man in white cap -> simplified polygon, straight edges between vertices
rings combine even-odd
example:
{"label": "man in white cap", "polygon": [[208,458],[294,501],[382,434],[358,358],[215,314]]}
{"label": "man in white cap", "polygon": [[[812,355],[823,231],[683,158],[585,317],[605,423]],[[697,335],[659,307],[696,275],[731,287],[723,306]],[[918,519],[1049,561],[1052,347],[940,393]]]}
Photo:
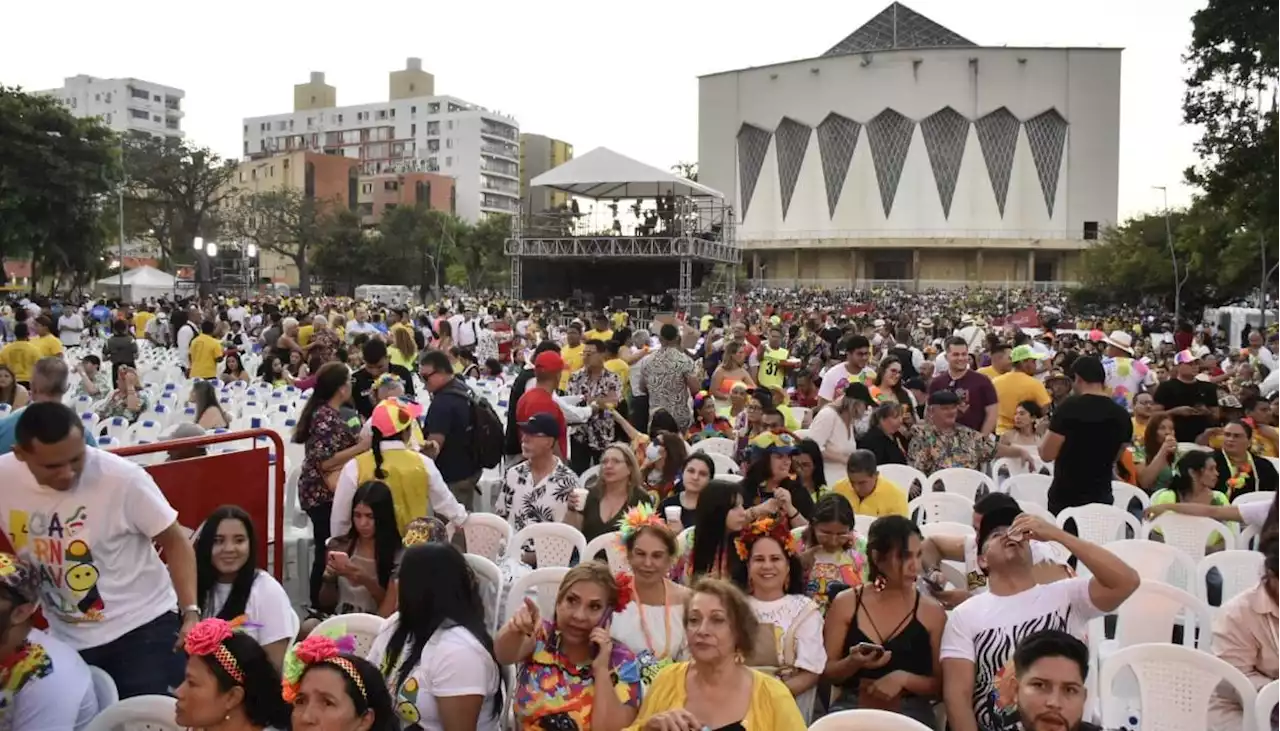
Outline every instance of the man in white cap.
{"label": "man in white cap", "polygon": [[1123,406],[1131,412],[1134,398],[1141,391],[1154,389],[1158,383],[1154,370],[1150,369],[1144,361],[1133,358],[1133,338],[1130,333],[1116,329],[1103,339],[1106,349],[1102,362],[1106,376],[1105,389],[1117,403]]}

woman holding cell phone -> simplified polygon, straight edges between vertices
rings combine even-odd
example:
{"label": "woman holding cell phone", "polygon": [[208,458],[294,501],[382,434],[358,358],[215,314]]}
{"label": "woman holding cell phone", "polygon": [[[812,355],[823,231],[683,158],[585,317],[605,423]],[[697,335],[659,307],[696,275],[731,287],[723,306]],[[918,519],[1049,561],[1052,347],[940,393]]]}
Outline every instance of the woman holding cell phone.
{"label": "woman holding cell phone", "polygon": [[828,657],[824,676],[841,691],[831,710],[866,708],[887,710],[904,715],[932,727],[935,721],[931,703],[938,699],[941,688],[939,649],[946,618],[942,606],[916,589],[921,570],[921,535],[914,522],[902,516],[884,516],[875,521],[868,532],[866,581],[859,587],[841,592],[829,605],[824,626],[824,640]]}

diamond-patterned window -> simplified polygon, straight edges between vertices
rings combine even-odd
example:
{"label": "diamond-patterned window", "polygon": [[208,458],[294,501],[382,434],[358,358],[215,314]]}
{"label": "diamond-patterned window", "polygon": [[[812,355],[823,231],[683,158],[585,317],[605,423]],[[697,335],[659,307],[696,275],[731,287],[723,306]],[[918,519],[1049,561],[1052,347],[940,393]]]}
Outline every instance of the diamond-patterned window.
{"label": "diamond-patterned window", "polygon": [[817,136],[829,211],[829,216],[833,217],[851,162],[859,137],[862,125],[847,117],[831,112],[817,127]]}
{"label": "diamond-patterned window", "polygon": [[742,220],[745,220],[765,157],[771,136],[769,131],[745,122],[741,127],[737,137],[738,147],[738,158],[741,195]]}
{"label": "diamond-patterned window", "polygon": [[1069,122],[1055,109],[1050,109],[1024,122],[1030,147],[1049,215],[1053,216],[1056,193]]}
{"label": "diamond-patterned window", "polygon": [[915,122],[891,108],[886,108],[867,123],[868,140],[870,145],[883,207],[886,218],[890,215],[896,191],[904,166],[914,128]]}
{"label": "diamond-patterned window", "polygon": [[1016,117],[1005,107],[1000,107],[974,122],[978,138],[1001,217],[1004,214],[1020,123]]}
{"label": "diamond-patterned window", "polygon": [[813,129],[790,118],[784,117],[775,131],[775,151],[777,159],[783,219],[785,220],[795,189],[800,171]]}
{"label": "diamond-patterned window", "polygon": [[957,182],[970,125],[969,120],[952,108],[947,106],[922,120],[920,125],[944,214],[948,218]]}

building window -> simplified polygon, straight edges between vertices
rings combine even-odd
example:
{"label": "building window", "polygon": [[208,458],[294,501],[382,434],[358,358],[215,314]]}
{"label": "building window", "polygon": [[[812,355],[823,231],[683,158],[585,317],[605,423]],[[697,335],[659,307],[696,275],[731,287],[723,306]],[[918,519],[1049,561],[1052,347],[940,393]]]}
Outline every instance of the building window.
{"label": "building window", "polygon": [[383,120],[387,119],[387,110],[378,110],[378,119]]}
{"label": "building window", "polygon": [[411,83],[409,85],[409,91],[412,92],[416,91],[416,89],[415,84]]}
{"label": "building window", "polygon": [[452,165],[452,157],[448,155],[445,159],[445,166],[447,167],[451,167]]}
{"label": "building window", "polygon": [[284,158],[282,166],[284,170],[288,170],[290,165],[290,162],[288,158]]}
{"label": "building window", "polygon": [[1099,237],[1099,225],[1097,221],[1085,221],[1083,225],[1083,238],[1086,240],[1097,240]]}
{"label": "building window", "polygon": [[112,123],[112,119],[113,117],[112,113],[107,113],[105,116],[105,121],[108,126]]}
{"label": "building window", "polygon": [[361,186],[361,194],[372,194],[372,183],[363,183]]}
{"label": "building window", "polygon": [[427,135],[439,135],[440,130],[438,121],[429,121],[427,124]]}
{"label": "building window", "polygon": [[452,149],[453,147],[453,143],[452,138],[446,138],[445,143],[446,141],[446,145],[445,145],[447,149]]}
{"label": "building window", "polygon": [[452,130],[454,126],[454,124],[453,120],[448,120],[447,123],[447,129]]}
{"label": "building window", "polygon": [[357,212],[361,217],[369,217],[373,216],[373,203],[371,202],[358,203]]}
{"label": "building window", "polygon": [[416,131],[417,127],[416,123],[412,124],[411,125],[411,136],[416,136]]}
{"label": "building window", "polygon": [[393,181],[384,181],[384,191],[394,192],[399,190],[399,185],[398,181],[391,180]]}
{"label": "building window", "polygon": [[274,177],[275,167],[274,165],[271,165],[269,169],[269,177]]}
{"label": "building window", "polygon": [[343,114],[337,114],[337,122],[342,124],[343,120]]}
{"label": "building window", "polygon": [[[416,106],[412,106],[411,105],[410,110],[411,115],[416,115]],[[411,89],[412,91],[412,87],[411,85]]]}
{"label": "building window", "polygon": [[146,90],[138,89],[133,87],[129,87],[130,94],[133,98],[142,99],[148,99],[150,95]]}
{"label": "building window", "polygon": [[149,115],[146,111],[142,110],[133,109],[129,109],[130,117],[134,119],[148,119]]}
{"label": "building window", "polygon": [[162,102],[162,97],[159,95],[153,95],[153,101],[156,102]]}
{"label": "building window", "polygon": [[112,103],[112,93],[108,92],[105,96],[105,102],[109,104]]}
{"label": "building window", "polygon": [[433,102],[428,104],[428,114],[435,114],[439,113],[440,109],[440,104],[437,102]]}
{"label": "building window", "polygon": [[[244,171],[240,171],[238,176],[239,182],[244,183],[246,178]],[[247,150],[247,140],[245,144],[246,146],[246,152]]]}
{"label": "building window", "polygon": [[153,115],[152,117],[152,121],[158,123],[162,121],[162,118],[158,115]]}
{"label": "building window", "polygon": [[95,95],[95,102],[100,102],[101,100],[101,94],[99,93]]}
{"label": "building window", "polygon": [[391,119],[394,119],[396,110],[393,108],[389,110],[389,115]]}

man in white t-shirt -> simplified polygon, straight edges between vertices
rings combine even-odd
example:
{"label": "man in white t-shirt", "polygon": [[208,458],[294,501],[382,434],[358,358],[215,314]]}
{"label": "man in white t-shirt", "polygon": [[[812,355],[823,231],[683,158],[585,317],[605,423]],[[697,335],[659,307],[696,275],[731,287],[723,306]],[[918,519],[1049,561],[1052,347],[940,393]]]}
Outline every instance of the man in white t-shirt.
{"label": "man in white t-shirt", "polygon": [[39,604],[41,578],[39,570],[31,563],[8,553],[0,553],[0,665],[8,669],[7,681],[0,690],[0,729],[38,729],[77,731],[86,727],[99,710],[89,667],[76,651],[63,642],[33,627],[33,620]]}
{"label": "man in white t-shirt", "polygon": [[[13,539],[15,553],[36,565],[42,575],[41,602],[51,635],[77,650],[86,661],[112,675],[122,698],[147,694],[164,695],[181,682],[185,664],[174,649],[200,615],[196,600],[196,572],[194,551],[174,511],[145,469],[129,460],[85,445],[82,422],[72,410],[59,403],[45,402],[28,405],[17,422],[15,451],[0,458],[0,528]],[[156,545],[164,552],[168,566],[157,553]]]}
{"label": "man in white t-shirt", "polygon": [[[1016,508],[1002,508],[984,514],[978,534],[979,565],[988,575],[988,592],[969,598],[950,614],[940,647],[943,678],[943,697],[952,731],[1016,731],[1019,721],[1011,699],[1000,696],[1004,680],[1012,671],[1014,647],[1029,633],[1055,628],[1084,640],[1088,621],[1118,608],[1141,584],[1138,573],[1106,549],[1077,537],[1039,517],[1022,513]],[[1090,571],[1091,576],[1038,584],[1034,574],[1031,541],[1058,542]]]}
{"label": "man in white t-shirt", "polygon": [[845,362],[836,365],[820,375],[822,380],[818,395],[820,407],[841,399],[843,392],[851,383],[869,383],[875,378],[875,370],[868,366],[872,345],[864,335],[851,335],[842,343],[846,357]]}
{"label": "man in white t-shirt", "polygon": [[60,342],[66,347],[79,346],[81,342],[81,336],[84,329],[84,320],[75,309],[66,308],[58,320]]}

